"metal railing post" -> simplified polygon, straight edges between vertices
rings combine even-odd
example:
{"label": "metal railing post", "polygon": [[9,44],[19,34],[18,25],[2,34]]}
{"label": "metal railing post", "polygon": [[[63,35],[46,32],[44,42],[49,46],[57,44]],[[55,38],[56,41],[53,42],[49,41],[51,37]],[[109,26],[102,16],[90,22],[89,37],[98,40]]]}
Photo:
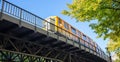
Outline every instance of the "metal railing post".
{"label": "metal railing post", "polygon": [[80,38],[78,36],[79,46],[80,50],[81,48]]}
{"label": "metal railing post", "polygon": [[57,34],[59,34],[58,30],[58,26],[56,26],[57,30],[56,32],[57,36],[57,41],[59,41],[59,35]]}
{"label": "metal railing post", "polygon": [[90,47],[91,45],[88,41],[88,47],[90,53],[91,48]]}
{"label": "metal railing post", "polygon": [[20,9],[20,18],[19,23],[19,27],[21,27],[21,23],[22,17],[22,9]]}
{"label": "metal railing post", "polygon": [[35,33],[37,28],[36,27],[37,27],[36,22],[36,15],[35,17]]}
{"label": "metal railing post", "polygon": [[[50,34],[48,33],[51,31],[48,31],[52,28],[50,26],[50,28],[48,27],[52,24],[51,23],[47,21],[47,37],[48,39]],[[48,25],[48,23],[49,23],[49,24]],[[54,24],[54,26],[55,26],[55,25]]]}
{"label": "metal railing post", "polygon": [[0,16],[0,21],[2,21],[2,19],[4,8],[4,1],[6,0],[2,0],[2,6]]}

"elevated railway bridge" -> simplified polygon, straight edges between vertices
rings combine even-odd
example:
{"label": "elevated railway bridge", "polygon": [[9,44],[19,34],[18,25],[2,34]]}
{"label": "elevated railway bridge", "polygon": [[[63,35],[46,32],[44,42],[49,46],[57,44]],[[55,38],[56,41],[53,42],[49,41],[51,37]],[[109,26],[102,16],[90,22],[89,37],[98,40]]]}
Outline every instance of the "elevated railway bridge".
{"label": "elevated railway bridge", "polygon": [[[63,36],[53,33],[55,32],[51,32],[48,30],[44,30],[43,27],[43,21],[48,23],[54,26],[55,26],[55,25],[46,21],[42,18],[32,13],[17,6],[5,0],[2,0],[1,6],[0,17],[0,62],[109,62],[109,57],[102,51],[99,53],[88,47],[84,44],[82,44],[79,42],[74,42],[74,40],[70,39],[65,36]],[[67,34],[69,34],[69,33],[61,28],[60,28],[56,26],[56,27],[62,30]],[[78,40],[81,41],[82,41],[86,42],[82,39]]]}

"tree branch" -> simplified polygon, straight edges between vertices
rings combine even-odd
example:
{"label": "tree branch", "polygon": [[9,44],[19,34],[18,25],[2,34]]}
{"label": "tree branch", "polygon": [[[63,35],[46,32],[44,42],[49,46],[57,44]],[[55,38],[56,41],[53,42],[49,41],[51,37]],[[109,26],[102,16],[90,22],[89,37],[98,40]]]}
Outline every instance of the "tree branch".
{"label": "tree branch", "polygon": [[115,2],[116,2],[120,4],[120,1],[115,0],[111,0]]}
{"label": "tree branch", "polygon": [[111,9],[116,10],[120,10],[120,8],[116,8],[110,7],[105,7],[102,9]]}
{"label": "tree branch", "polygon": [[108,7],[108,9],[119,10],[120,10],[120,8],[114,8]]}

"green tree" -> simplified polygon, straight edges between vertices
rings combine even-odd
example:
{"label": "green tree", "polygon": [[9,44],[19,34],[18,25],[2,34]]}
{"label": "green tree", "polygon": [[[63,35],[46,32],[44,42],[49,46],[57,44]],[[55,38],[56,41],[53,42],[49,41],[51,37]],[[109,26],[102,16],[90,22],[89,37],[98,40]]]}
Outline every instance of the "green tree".
{"label": "green tree", "polygon": [[98,37],[103,37],[105,39],[107,38],[112,40],[113,41],[115,42],[113,43],[118,43],[118,46],[112,50],[115,51],[120,48],[120,0],[72,0],[74,1],[70,4],[67,4],[67,5],[69,9],[70,10],[63,10],[62,13],[63,14],[71,17],[77,19],[75,20],[83,22],[88,21],[88,22],[94,20],[95,20],[98,22],[90,24],[90,26],[95,32],[96,33],[98,34]]}

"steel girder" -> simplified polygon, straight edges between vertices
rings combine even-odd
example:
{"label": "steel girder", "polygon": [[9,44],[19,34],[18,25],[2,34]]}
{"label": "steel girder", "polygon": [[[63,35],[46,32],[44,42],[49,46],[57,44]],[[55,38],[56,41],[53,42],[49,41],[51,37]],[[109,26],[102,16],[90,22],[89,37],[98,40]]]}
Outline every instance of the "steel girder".
{"label": "steel girder", "polygon": [[[31,42],[27,42],[16,38],[14,37],[12,37],[8,35],[1,34],[0,37],[0,60],[4,62],[5,61],[13,61],[17,62],[16,61],[24,62],[28,61],[26,62],[43,62],[41,61],[46,62],[51,62],[49,61],[56,62],[62,62],[62,60],[57,59],[61,54],[64,54],[60,52],[50,48],[50,49],[46,47],[39,45],[37,45]],[[55,57],[56,59],[54,59]]]}
{"label": "steel girder", "polygon": [[19,38],[8,35],[9,34],[0,33],[0,58],[1,56],[0,61],[5,62],[5,61],[18,62],[78,62],[83,61],[87,62],[91,60],[84,59],[86,58],[79,57],[73,54],[66,52],[65,52],[61,50],[57,50],[53,48],[48,47],[43,45],[37,44],[33,42],[20,39]]}
{"label": "steel girder", "polygon": [[55,60],[48,58],[46,58],[38,56],[31,55],[17,52],[13,51],[6,50],[0,49],[0,61],[5,62],[62,62],[60,61]]}

